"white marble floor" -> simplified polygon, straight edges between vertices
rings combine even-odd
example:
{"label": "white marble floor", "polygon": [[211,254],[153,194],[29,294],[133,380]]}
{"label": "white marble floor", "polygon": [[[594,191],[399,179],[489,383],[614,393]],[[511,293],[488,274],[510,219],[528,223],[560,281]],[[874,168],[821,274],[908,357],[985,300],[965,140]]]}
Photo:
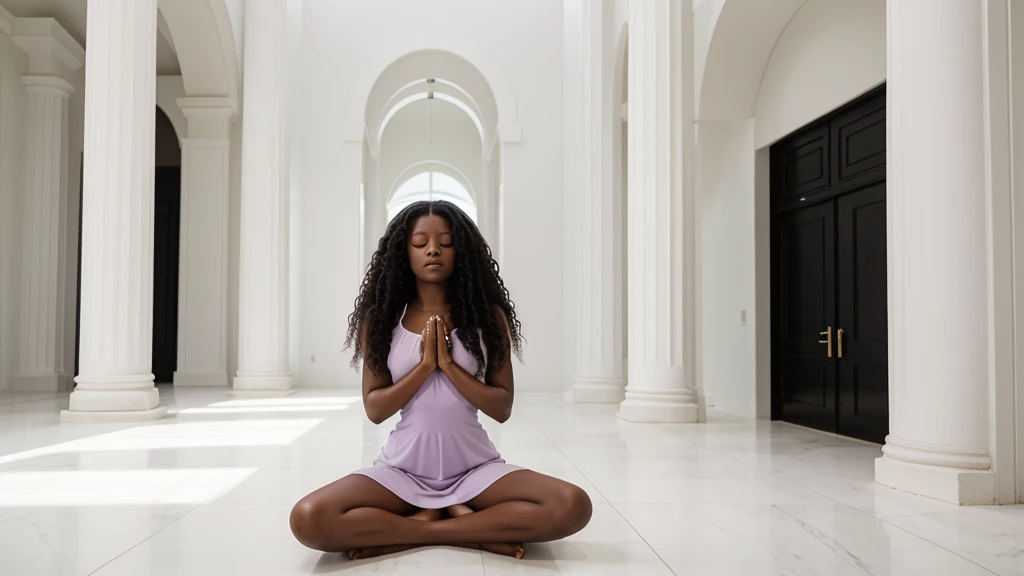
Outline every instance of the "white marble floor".
{"label": "white marble floor", "polygon": [[635,425],[616,420],[613,406],[566,404],[553,395],[519,394],[513,419],[503,425],[486,422],[493,440],[507,460],[577,483],[591,494],[596,510],[590,527],[566,541],[528,547],[528,559],[518,561],[465,550],[434,548],[359,563],[306,549],[293,540],[286,523],[291,505],[304,494],[372,460],[391,426],[374,427],[363,416],[357,393],[307,390],[283,399],[232,399],[219,390],[161,388],[170,417],[144,425],[58,425],[58,411],[67,405],[67,395],[0,393],[0,575],[55,574],[113,576],[171,575],[415,574],[500,576],[517,574],[630,575],[937,575],[1024,574],[1024,507],[962,508],[889,490],[872,483],[872,462],[879,448],[779,423],[749,421],[713,413],[705,425]]}

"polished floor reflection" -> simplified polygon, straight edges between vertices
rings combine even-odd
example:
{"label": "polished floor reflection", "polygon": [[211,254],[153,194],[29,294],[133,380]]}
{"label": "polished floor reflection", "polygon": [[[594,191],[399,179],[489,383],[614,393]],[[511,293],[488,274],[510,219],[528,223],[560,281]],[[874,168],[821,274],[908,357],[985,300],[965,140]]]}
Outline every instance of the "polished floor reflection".
{"label": "polished floor reflection", "polygon": [[305,549],[293,540],[286,523],[291,505],[304,494],[372,461],[395,421],[376,428],[364,417],[357,392],[306,390],[286,398],[231,398],[222,390],[161,388],[162,398],[171,416],[145,425],[58,425],[59,410],[67,405],[67,395],[0,393],[0,573],[21,576],[52,574],[118,576],[173,575],[426,574],[446,576],[544,574],[603,575],[927,575],[1024,574],[1024,507],[962,508],[885,489],[872,482],[872,460],[880,454],[877,447],[779,423],[757,422],[714,413],[705,425],[636,425],[617,420],[614,406],[570,404],[553,395],[520,393],[513,418],[503,426],[487,420],[490,436],[508,461],[577,483],[590,493],[596,508],[590,527],[564,542],[529,546],[527,560],[518,561],[465,550],[433,548],[358,563]]}

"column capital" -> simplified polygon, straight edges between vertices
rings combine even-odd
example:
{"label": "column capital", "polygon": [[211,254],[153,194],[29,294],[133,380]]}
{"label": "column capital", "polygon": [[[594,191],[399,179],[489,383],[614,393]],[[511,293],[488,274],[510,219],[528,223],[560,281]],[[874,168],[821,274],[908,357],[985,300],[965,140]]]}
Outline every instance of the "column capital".
{"label": "column capital", "polygon": [[68,80],[82,65],[85,59],[85,50],[54,18],[15,18],[11,27],[11,40],[29,56],[29,76],[53,76]]}
{"label": "column capital", "polygon": [[236,103],[230,97],[182,97],[175,100],[188,121],[187,135],[182,136],[192,139],[200,138],[219,139],[226,139],[230,137],[230,125],[237,111]]}
{"label": "column capital", "polygon": [[56,76],[39,76],[27,75],[21,77],[22,83],[29,91],[37,90],[63,93],[64,95],[69,96],[75,92],[75,87],[64,79]]}

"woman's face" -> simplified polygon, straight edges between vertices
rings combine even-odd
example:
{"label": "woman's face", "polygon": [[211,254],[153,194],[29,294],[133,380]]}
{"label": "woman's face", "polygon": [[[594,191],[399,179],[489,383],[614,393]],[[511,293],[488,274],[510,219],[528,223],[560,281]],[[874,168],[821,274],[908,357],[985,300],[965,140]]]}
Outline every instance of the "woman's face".
{"label": "woman's face", "polygon": [[409,260],[411,268],[417,278],[422,281],[432,283],[444,283],[453,275],[455,260],[454,236],[448,222],[444,217],[437,215],[425,215],[420,217],[414,222],[409,235],[408,248]]}

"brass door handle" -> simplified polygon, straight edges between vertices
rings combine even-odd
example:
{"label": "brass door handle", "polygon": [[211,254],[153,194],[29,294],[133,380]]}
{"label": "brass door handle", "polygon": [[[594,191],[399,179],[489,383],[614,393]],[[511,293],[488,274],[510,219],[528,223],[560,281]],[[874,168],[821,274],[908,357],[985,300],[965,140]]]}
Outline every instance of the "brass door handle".
{"label": "brass door handle", "polygon": [[838,348],[838,358],[843,358],[843,340],[844,330],[840,328],[837,332]]}
{"label": "brass door handle", "polygon": [[832,328],[833,327],[829,326],[826,331],[820,333],[820,335],[828,337],[826,340],[819,340],[819,344],[827,344],[827,357],[832,359]]}

